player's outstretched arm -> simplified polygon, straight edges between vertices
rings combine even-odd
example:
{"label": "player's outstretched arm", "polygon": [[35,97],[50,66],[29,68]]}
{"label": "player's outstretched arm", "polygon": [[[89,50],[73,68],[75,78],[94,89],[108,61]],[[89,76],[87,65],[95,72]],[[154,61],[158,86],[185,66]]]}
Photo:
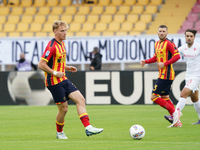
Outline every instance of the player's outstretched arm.
{"label": "player's outstretched arm", "polygon": [[73,72],[77,72],[77,68],[73,66],[68,66],[66,65],[65,67],[66,71]]}

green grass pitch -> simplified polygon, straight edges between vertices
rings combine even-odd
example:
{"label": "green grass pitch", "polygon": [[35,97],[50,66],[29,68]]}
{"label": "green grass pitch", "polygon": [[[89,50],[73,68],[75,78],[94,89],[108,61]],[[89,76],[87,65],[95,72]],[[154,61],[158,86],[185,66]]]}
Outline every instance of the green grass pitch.
{"label": "green grass pitch", "polygon": [[[43,106],[39,107],[35,106],[0,106],[0,150],[56,150],[60,149],[75,150],[139,150],[167,150],[172,149],[179,150],[195,150],[200,148],[200,125],[191,125],[191,123],[196,122],[198,118],[193,106],[186,106],[183,111],[183,115],[181,118],[183,125],[181,128],[167,128],[170,124],[164,119],[163,115],[168,114],[166,110],[157,105],[87,105],[87,111],[89,115],[91,124],[96,127],[103,128],[105,129],[102,133],[88,137],[85,134],[84,128],[78,117],[75,105],[69,105],[69,110],[65,122],[64,131],[69,140],[60,140],[56,139],[56,134],[55,119],[57,112],[57,108],[55,105]],[[146,132],[145,137],[141,140],[133,140],[129,135],[129,128],[135,124],[139,124],[143,126]]]}

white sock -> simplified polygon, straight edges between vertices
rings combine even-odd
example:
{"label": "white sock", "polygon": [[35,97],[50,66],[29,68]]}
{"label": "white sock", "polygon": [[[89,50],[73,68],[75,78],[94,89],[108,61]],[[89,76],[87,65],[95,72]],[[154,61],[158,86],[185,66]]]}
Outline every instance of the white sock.
{"label": "white sock", "polygon": [[200,119],[200,100],[198,100],[198,101],[193,103],[195,109],[198,115],[199,119]]}
{"label": "white sock", "polygon": [[186,102],[186,98],[184,98],[180,97],[179,101],[176,106],[176,110],[177,110],[179,109],[181,112],[182,110],[185,106]]}
{"label": "white sock", "polygon": [[91,128],[93,126],[89,125],[84,128]]}

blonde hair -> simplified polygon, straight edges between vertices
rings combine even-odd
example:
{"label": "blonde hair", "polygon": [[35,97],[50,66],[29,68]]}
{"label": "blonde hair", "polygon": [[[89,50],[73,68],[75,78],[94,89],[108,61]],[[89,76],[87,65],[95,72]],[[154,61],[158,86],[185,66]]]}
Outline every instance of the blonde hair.
{"label": "blonde hair", "polygon": [[61,26],[65,26],[68,30],[69,28],[68,24],[64,21],[60,21],[56,20],[56,22],[55,20],[52,26],[52,29],[53,31],[57,29]]}

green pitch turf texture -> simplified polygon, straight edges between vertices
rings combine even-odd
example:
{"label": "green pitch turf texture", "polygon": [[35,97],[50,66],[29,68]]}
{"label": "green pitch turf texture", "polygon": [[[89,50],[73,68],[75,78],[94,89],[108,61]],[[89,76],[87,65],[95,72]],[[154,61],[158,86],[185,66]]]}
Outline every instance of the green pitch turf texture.
{"label": "green pitch turf texture", "polygon": [[[193,106],[186,106],[183,111],[183,115],[181,118],[183,125],[181,128],[166,128],[171,124],[162,117],[169,113],[164,109],[163,109],[157,105],[87,105],[87,111],[89,115],[91,124],[94,126],[105,129],[102,133],[88,137],[85,134],[84,128],[78,117],[75,105],[70,105],[68,113],[66,117],[66,123],[64,127],[64,131],[69,140],[60,140],[56,139],[55,117],[57,113],[57,108],[54,104],[50,106],[44,106],[40,107],[34,106],[0,106],[0,150],[79,150],[144,150],[148,149],[157,150],[195,150],[200,148],[200,125],[191,125],[192,122],[196,122],[198,118]],[[143,126],[146,132],[145,137],[141,140],[133,140],[129,135],[129,128],[135,124],[139,124]]]}

